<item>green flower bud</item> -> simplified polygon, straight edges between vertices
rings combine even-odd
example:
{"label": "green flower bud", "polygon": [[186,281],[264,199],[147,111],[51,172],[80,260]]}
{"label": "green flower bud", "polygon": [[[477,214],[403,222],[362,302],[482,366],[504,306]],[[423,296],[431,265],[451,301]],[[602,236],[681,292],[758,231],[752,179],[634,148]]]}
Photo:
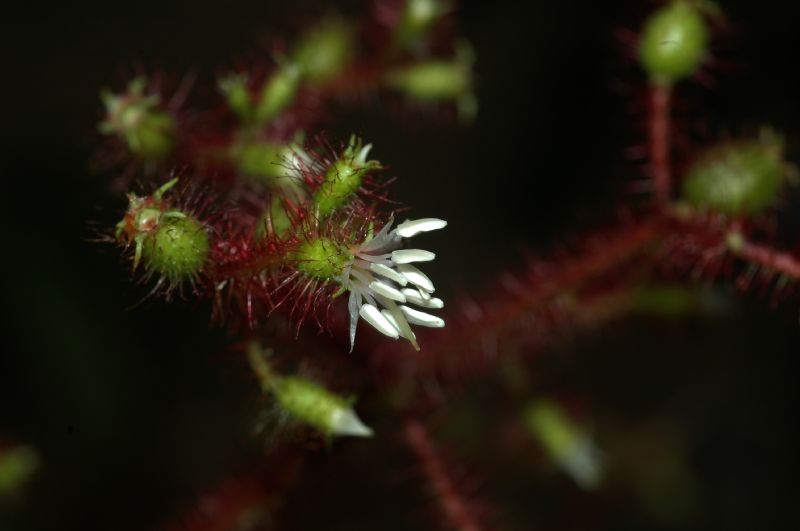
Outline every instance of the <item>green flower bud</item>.
{"label": "green flower bud", "polygon": [[340,158],[335,161],[327,171],[323,182],[314,195],[314,201],[317,207],[319,217],[324,218],[340,207],[347,203],[361,186],[365,175],[370,171],[382,168],[380,163],[374,160],[368,161],[367,157],[372,146],[369,144],[363,147],[361,140],[353,136],[347,148]]}
{"label": "green flower bud", "polygon": [[352,27],[338,19],[331,19],[322,23],[305,34],[292,55],[292,59],[298,66],[302,73],[303,78],[313,85],[318,85],[326,83],[342,73],[350,64],[353,58],[355,45]]}
{"label": "green flower bud", "polygon": [[31,448],[27,446],[18,446],[5,449],[0,449],[0,498],[7,496],[13,496],[31,479],[39,467],[39,458],[36,452]]}
{"label": "green flower bud", "polygon": [[257,343],[251,343],[247,350],[248,361],[264,392],[273,393],[281,407],[297,419],[313,427],[328,436],[348,435],[353,436],[371,436],[373,431],[361,421],[352,408],[354,400],[341,397],[308,380],[302,378],[281,376],[273,372]]}
{"label": "green flower bud", "polygon": [[252,121],[254,110],[254,105],[249,91],[247,86],[248,80],[246,74],[235,74],[220,79],[218,82],[218,87],[225,97],[229,108],[239,117],[240,121],[246,123]]}
{"label": "green flower bud", "polygon": [[258,123],[263,123],[272,120],[294,101],[298,92],[301,76],[301,72],[297,65],[292,63],[287,63],[280,66],[267,81],[262,90],[255,112],[255,118]]}
{"label": "green flower bud", "polygon": [[143,239],[142,255],[148,268],[164,276],[172,282],[178,282],[192,277],[197,274],[207,258],[209,247],[209,238],[205,228],[199,221],[189,215],[177,210],[168,210],[161,214],[158,226]]}
{"label": "green flower bud", "polygon": [[394,38],[396,43],[403,47],[418,47],[427,32],[436,21],[450,9],[449,3],[445,0],[406,0],[400,20],[395,29]]}
{"label": "green flower bud", "polygon": [[783,141],[771,132],[765,132],[759,139],[735,141],[712,147],[705,152],[691,166],[684,177],[683,190],[685,198],[695,206],[709,208],[718,212],[730,215],[748,215],[758,213],[774,202],[787,177],[787,166],[783,159]]}
{"label": "green flower bud", "polygon": [[342,276],[346,267],[353,262],[354,256],[348,247],[338,243],[328,238],[321,237],[316,239],[303,242],[292,256],[297,263],[298,270],[311,277],[323,280],[332,280]]}
{"label": "green flower bud", "polygon": [[333,393],[310,381],[296,377],[280,377],[275,379],[272,388],[276,398],[281,406],[288,412],[298,419],[327,435],[340,436],[344,435],[365,437],[372,435],[372,430],[361,421],[352,408],[353,400],[344,398]]}
{"label": "green flower bud", "polygon": [[260,178],[270,184],[283,188],[297,188],[300,171],[304,165],[310,164],[310,157],[298,144],[275,144],[264,142],[253,142],[245,144],[233,149],[231,154],[238,166],[240,172],[248,176]]}
{"label": "green flower bud", "polygon": [[703,16],[695,6],[685,0],[676,0],[652,14],[645,24],[641,37],[639,52],[642,65],[653,81],[658,84],[670,84],[692,75],[704,59],[707,53],[708,29]]}
{"label": "green flower bud", "polygon": [[601,455],[591,439],[580,426],[576,424],[558,404],[549,400],[536,400],[529,404],[524,414],[524,422],[531,435],[536,438],[551,458],[584,489],[595,489],[602,478],[603,466]]}
{"label": "green flower bud", "polygon": [[477,110],[477,104],[472,89],[472,71],[473,55],[467,45],[462,45],[456,58],[452,60],[435,60],[420,62],[388,72],[384,80],[388,86],[423,102],[444,102],[453,101],[458,105],[461,116],[467,119],[473,118]]}
{"label": "green flower bud", "polygon": [[126,93],[118,96],[105,91],[102,96],[107,112],[107,119],[100,124],[99,128],[102,133],[116,135],[124,140],[131,152],[142,160],[151,161],[161,160],[170,154],[176,144],[176,126],[171,116],[158,108],[160,99],[157,95],[144,96],[146,82],[145,78],[137,78],[130,83]]}

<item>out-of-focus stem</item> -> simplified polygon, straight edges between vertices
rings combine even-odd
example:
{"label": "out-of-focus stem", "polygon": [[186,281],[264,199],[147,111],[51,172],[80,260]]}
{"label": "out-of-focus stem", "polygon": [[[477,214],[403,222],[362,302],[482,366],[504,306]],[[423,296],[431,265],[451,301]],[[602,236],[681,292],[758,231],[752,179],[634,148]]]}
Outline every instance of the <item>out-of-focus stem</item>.
{"label": "out-of-focus stem", "polygon": [[662,84],[656,84],[651,87],[650,99],[649,132],[649,145],[650,165],[654,191],[658,204],[663,206],[669,203],[672,191],[672,179],[670,163],[671,141],[671,95],[672,89],[670,85]]}
{"label": "out-of-focus stem", "polygon": [[424,474],[432,487],[434,491],[441,510],[444,516],[454,529],[461,531],[481,531],[481,527],[470,510],[469,505],[458,492],[451,477],[447,473],[441,458],[437,452],[423,424],[415,420],[410,420],[405,422],[404,433],[406,442],[419,461]]}

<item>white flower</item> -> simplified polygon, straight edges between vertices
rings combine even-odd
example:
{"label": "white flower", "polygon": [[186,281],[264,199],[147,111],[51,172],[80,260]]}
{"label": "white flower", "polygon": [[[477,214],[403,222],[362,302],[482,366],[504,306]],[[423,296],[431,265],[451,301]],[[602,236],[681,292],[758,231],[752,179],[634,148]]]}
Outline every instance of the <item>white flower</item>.
{"label": "white flower", "polygon": [[434,253],[418,249],[400,249],[403,238],[409,238],[421,233],[443,228],[448,224],[444,220],[432,218],[405,221],[392,230],[391,219],[373,238],[351,250],[355,259],[345,269],[339,281],[349,292],[350,338],[352,351],[358,321],[360,316],[381,333],[395,339],[402,337],[411,342],[415,349],[420,350],[410,324],[441,329],[445,323],[441,318],[408,306],[409,303],[424,309],[439,309],[443,307],[443,300],[432,296],[434,286],[430,279],[411,263],[431,261],[436,257]]}

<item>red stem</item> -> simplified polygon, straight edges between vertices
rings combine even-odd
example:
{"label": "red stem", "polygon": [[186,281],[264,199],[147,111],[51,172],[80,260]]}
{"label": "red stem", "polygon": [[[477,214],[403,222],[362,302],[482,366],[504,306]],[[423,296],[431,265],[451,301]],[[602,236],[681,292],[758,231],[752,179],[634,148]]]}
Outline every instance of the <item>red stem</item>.
{"label": "red stem", "polygon": [[649,144],[651,169],[655,194],[659,205],[665,205],[669,203],[671,196],[672,177],[671,175],[670,160],[671,144],[670,140],[671,130],[671,87],[667,85],[656,85],[651,88],[651,101],[649,121]]}
{"label": "red stem", "polygon": [[748,242],[745,242],[742,247],[736,251],[737,255],[746,260],[766,267],[796,279],[800,278],[800,261],[794,256],[784,252],[777,251],[769,247]]}
{"label": "red stem", "polygon": [[415,420],[408,420],[404,427],[406,441],[420,462],[424,473],[434,490],[442,512],[449,523],[458,531],[482,531],[476,519],[469,509],[468,505],[459,494],[447,472],[423,424]]}

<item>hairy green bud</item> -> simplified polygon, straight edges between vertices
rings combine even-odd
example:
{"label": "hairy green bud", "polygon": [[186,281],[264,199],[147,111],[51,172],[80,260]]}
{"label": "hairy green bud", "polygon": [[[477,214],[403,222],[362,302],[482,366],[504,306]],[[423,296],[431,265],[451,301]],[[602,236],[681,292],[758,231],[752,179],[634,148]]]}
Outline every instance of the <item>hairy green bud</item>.
{"label": "hairy green bud", "polygon": [[340,158],[335,161],[327,171],[323,182],[314,195],[314,201],[320,218],[326,217],[334,211],[347,203],[362,185],[364,177],[368,172],[381,168],[380,162],[372,160],[368,161],[367,157],[372,146],[368,144],[363,147],[361,140],[353,136],[347,148]]}
{"label": "hairy green bud", "polygon": [[694,74],[707,54],[708,30],[703,15],[696,6],[685,0],[677,0],[653,13],[645,24],[641,37],[639,53],[642,66],[656,84],[671,84]]}
{"label": "hairy green bud", "polygon": [[294,253],[293,257],[297,264],[298,270],[311,277],[323,280],[332,280],[342,276],[347,266],[352,263],[354,256],[348,247],[327,238],[321,237],[316,239],[303,242]]}
{"label": "hairy green bud", "polygon": [[199,221],[189,215],[177,210],[168,210],[162,214],[157,228],[147,235],[143,242],[142,255],[148,268],[167,277],[170,281],[177,282],[190,278],[197,274],[203,265],[207,257],[209,249],[209,238],[205,228]]}
{"label": "hairy green bud", "polygon": [[773,133],[765,132],[759,139],[735,141],[712,147],[705,152],[691,166],[684,177],[683,190],[685,198],[695,206],[709,208],[718,212],[730,215],[754,214],[763,210],[775,200],[786,179],[788,167],[783,159],[783,141]]}

